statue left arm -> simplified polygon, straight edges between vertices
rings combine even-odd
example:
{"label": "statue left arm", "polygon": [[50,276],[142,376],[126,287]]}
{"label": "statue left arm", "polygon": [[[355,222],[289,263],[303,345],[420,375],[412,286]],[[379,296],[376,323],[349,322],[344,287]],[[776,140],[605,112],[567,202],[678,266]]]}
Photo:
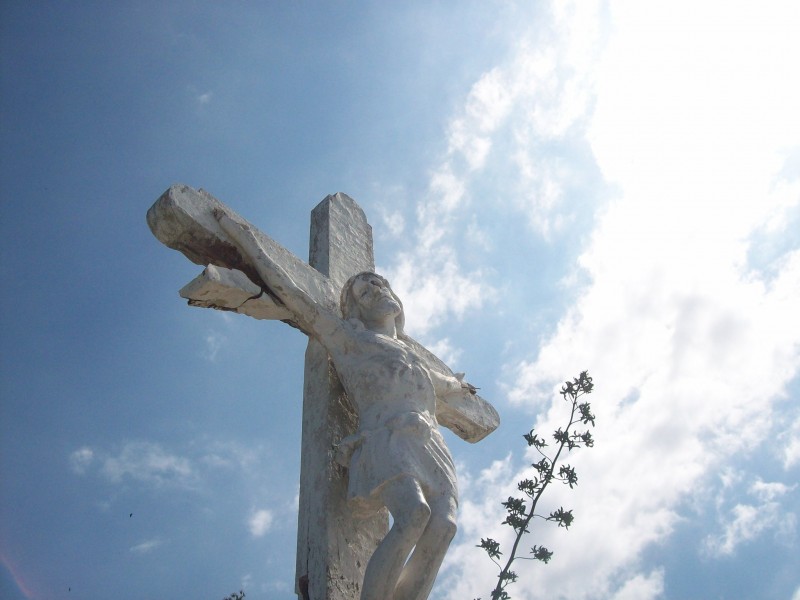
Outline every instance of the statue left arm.
{"label": "statue left arm", "polygon": [[214,215],[222,229],[249,260],[262,279],[263,284],[269,288],[294,316],[298,323],[325,344],[326,339],[340,331],[343,322],[338,316],[318,303],[295,282],[292,277],[262,246],[249,225],[234,221],[224,211],[215,210]]}

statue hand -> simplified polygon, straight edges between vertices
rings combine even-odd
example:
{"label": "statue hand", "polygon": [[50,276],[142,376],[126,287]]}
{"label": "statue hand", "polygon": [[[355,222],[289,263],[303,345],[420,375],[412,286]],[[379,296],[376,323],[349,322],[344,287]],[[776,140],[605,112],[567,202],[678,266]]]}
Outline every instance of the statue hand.
{"label": "statue hand", "polygon": [[454,374],[456,379],[460,382],[462,390],[463,389],[469,390],[470,394],[475,395],[478,389],[480,389],[467,382],[463,381],[465,373],[461,372]]}

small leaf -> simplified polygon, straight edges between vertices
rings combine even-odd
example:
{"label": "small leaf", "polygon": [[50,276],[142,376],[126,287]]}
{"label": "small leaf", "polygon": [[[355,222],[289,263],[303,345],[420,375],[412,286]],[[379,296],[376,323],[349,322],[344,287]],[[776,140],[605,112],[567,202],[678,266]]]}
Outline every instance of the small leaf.
{"label": "small leaf", "polygon": [[529,446],[533,446],[540,449],[547,446],[546,442],[535,434],[533,428],[528,434],[524,434],[523,436]]}
{"label": "small leaf", "polygon": [[550,468],[550,463],[546,458],[542,458],[538,463],[533,463],[532,466],[541,474],[539,475],[544,475],[549,472]]}
{"label": "small leaf", "polygon": [[481,540],[481,544],[477,546],[485,550],[490,557],[495,559],[499,558],[502,553],[500,550],[500,543],[490,538],[482,539]]}
{"label": "small leaf", "polygon": [[517,581],[518,577],[514,571],[507,570],[509,571],[504,571],[500,573],[499,578],[510,583]]}
{"label": "small leaf", "polygon": [[565,444],[569,442],[569,433],[559,428],[553,435],[554,439],[559,443]]}
{"label": "small leaf", "polygon": [[535,559],[547,564],[552,557],[553,553],[543,546],[533,546],[531,549],[531,553]]}
{"label": "small leaf", "polygon": [[534,478],[533,480],[527,479],[521,480],[518,484],[518,489],[526,494],[531,497],[535,494],[538,488],[538,479]]}
{"label": "small leaf", "polygon": [[563,508],[560,508],[556,511],[552,512],[548,518],[548,520],[552,520],[557,522],[559,527],[565,527],[567,530],[572,523],[574,519],[574,517],[571,510],[565,512]]}
{"label": "small leaf", "polygon": [[578,405],[578,409],[580,413],[580,419],[583,424],[591,423],[592,426],[595,426],[595,416],[591,412],[591,407],[589,403],[582,403]]}
{"label": "small leaf", "polygon": [[575,471],[571,466],[567,465],[562,465],[559,471],[559,475],[564,483],[568,484],[571,489],[577,484],[577,475]]}

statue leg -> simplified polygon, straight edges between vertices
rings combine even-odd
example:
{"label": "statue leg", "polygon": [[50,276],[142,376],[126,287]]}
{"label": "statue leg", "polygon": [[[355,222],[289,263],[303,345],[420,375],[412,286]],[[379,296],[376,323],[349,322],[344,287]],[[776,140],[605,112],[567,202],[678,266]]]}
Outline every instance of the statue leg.
{"label": "statue leg", "polygon": [[399,579],[394,595],[392,600],[426,600],[432,588],[443,559],[456,532],[456,520],[457,500],[450,494],[428,498],[431,514],[426,527],[420,538]]}
{"label": "statue leg", "polygon": [[385,483],[381,492],[381,498],[393,518],[393,526],[378,547],[368,563],[360,596],[361,600],[393,600],[394,590],[409,554],[426,528],[431,512],[419,485],[413,477],[404,475]]}

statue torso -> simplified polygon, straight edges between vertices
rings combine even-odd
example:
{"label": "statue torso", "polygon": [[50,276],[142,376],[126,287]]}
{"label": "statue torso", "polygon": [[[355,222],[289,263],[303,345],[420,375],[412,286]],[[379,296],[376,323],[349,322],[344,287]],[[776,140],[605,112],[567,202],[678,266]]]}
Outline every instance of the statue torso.
{"label": "statue torso", "polygon": [[420,413],[433,419],[435,412],[435,392],[429,373],[414,352],[400,340],[365,329],[353,327],[344,343],[335,348],[329,348],[336,369],[348,395],[359,412],[360,430],[372,429],[386,424],[401,414]]}

